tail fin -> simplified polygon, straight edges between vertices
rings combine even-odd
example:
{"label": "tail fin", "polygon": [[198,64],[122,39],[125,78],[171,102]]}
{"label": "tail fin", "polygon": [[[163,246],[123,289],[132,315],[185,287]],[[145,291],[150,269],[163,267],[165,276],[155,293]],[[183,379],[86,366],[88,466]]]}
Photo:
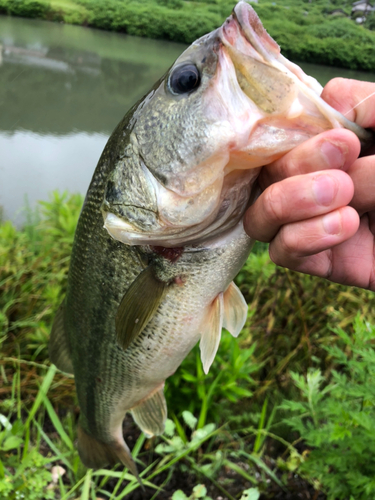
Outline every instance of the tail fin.
{"label": "tail fin", "polygon": [[78,432],[78,449],[81,460],[86,467],[95,469],[102,468],[109,465],[111,466],[119,462],[126,466],[137,479],[143,488],[142,482],[139,476],[136,465],[131,455],[131,453],[124,440],[122,438],[122,442],[114,441],[111,443],[103,443],[87,433],[78,422],[77,434]]}

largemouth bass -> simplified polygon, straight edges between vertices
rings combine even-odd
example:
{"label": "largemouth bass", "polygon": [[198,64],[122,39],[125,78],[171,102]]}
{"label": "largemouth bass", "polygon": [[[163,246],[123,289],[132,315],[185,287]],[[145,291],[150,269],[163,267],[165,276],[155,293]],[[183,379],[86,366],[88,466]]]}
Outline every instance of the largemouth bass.
{"label": "largemouth bass", "polygon": [[163,392],[164,383],[199,340],[204,372],[208,371],[219,345],[222,327],[237,337],[246,321],[247,306],[239,290],[232,281],[246,260],[253,243],[243,230],[242,216],[256,194],[256,179],[262,166],[268,164],[308,138],[333,127],[349,127],[365,142],[367,132],[350,122],[320,99],[321,86],[281,55],[278,46],[266,32],[254,10],[241,1],[221,27],[193,43],[145,97],[131,109],[110,137],[93,176],[77,226],[70,267],[66,297],[55,318],[49,347],[51,360],[63,371],[74,373],[81,412],[78,429],[78,451],[86,467],[98,468],[120,461],[136,475],[137,471],[122,434],[122,422],[128,410],[145,435],[151,436],[163,433],[167,410]]}

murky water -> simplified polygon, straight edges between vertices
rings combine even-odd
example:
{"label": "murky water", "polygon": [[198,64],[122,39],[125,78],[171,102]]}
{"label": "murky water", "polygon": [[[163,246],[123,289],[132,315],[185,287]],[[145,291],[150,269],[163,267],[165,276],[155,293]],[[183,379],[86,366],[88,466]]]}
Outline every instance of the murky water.
{"label": "murky water", "polygon": [[[21,208],[25,205],[25,196],[32,207],[38,199],[47,199],[49,192],[56,189],[85,193],[99,157],[109,135],[126,112],[163,74],[185,48],[183,44],[136,38],[125,35],[48,22],[0,16],[0,203],[4,208],[4,217],[18,222],[22,220]],[[324,84],[335,75],[375,81],[375,75],[313,65],[302,64],[303,69]]]}
{"label": "murky water", "polygon": [[85,193],[98,159],[111,132],[126,112],[163,74],[184,49],[186,45],[131,37],[124,35],[67,25],[0,16],[0,136],[0,203],[4,208],[4,217],[19,221],[23,219],[19,211],[24,206],[26,195],[30,206],[34,205],[36,200],[47,198],[50,191],[57,189]]}

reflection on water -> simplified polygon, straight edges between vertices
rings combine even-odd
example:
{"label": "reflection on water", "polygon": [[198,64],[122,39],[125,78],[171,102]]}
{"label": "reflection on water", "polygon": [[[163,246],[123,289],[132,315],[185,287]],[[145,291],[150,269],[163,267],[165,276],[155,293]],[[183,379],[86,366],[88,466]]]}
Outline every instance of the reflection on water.
{"label": "reflection on water", "polygon": [[[56,188],[85,193],[100,154],[110,133],[127,111],[163,74],[184,49],[185,45],[169,42],[143,39],[120,34],[61,24],[0,16],[0,203],[4,208],[4,217],[20,221],[21,217],[17,213],[23,207],[26,194],[32,207],[37,199],[46,199],[49,192]],[[375,80],[375,75],[323,67],[315,65],[303,65],[304,70],[319,79],[323,84],[335,75]]]}
{"label": "reflection on water", "polygon": [[64,135],[76,130],[109,134],[131,105],[135,102],[159,79],[185,47],[181,44],[135,38],[115,33],[105,32],[74,26],[57,24],[40,21],[4,17],[0,17],[0,42],[2,46],[2,64],[0,72],[0,130],[9,131],[22,129],[44,134],[55,134]]}
{"label": "reflection on water", "polygon": [[50,191],[57,188],[85,193],[99,157],[109,135],[126,112],[163,74],[184,49],[185,45],[167,42],[143,39],[74,26],[0,16],[0,203],[4,208],[4,217],[20,221],[19,213],[26,195],[32,207],[37,199],[46,199]]}
{"label": "reflection on water", "polygon": [[33,207],[38,200],[46,199],[50,190],[57,189],[85,193],[93,171],[107,140],[108,136],[100,133],[88,134],[84,132],[71,133],[64,136],[50,135],[41,135],[28,131],[18,131],[11,134],[0,133],[0,149],[1,153],[0,168],[0,183],[1,203],[5,209],[5,216],[19,223],[23,218],[22,208],[25,204],[25,196],[29,205]]}
{"label": "reflection on water", "polygon": [[298,63],[304,72],[314,77],[324,86],[327,82],[333,78],[338,77],[348,78],[360,80],[364,81],[375,82],[375,74],[361,71],[345,69],[346,68],[338,68],[308,63]]}

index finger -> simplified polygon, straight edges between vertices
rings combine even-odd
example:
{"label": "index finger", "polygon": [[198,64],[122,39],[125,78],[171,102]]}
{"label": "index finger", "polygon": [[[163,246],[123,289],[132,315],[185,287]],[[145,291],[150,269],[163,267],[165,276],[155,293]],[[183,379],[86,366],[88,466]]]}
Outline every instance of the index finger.
{"label": "index finger", "polygon": [[335,78],[328,82],[324,88],[321,97],[331,106],[342,113],[345,117],[361,126],[365,128],[375,128],[375,83],[342,78]]}
{"label": "index finger", "polygon": [[360,144],[358,138],[350,131],[343,129],[333,129],[322,133],[310,139],[296,147],[286,154],[274,162],[262,168],[259,178],[259,185],[263,190],[271,184],[292,176],[305,174],[321,170],[332,169],[339,169],[347,171],[358,156],[360,151]]}

